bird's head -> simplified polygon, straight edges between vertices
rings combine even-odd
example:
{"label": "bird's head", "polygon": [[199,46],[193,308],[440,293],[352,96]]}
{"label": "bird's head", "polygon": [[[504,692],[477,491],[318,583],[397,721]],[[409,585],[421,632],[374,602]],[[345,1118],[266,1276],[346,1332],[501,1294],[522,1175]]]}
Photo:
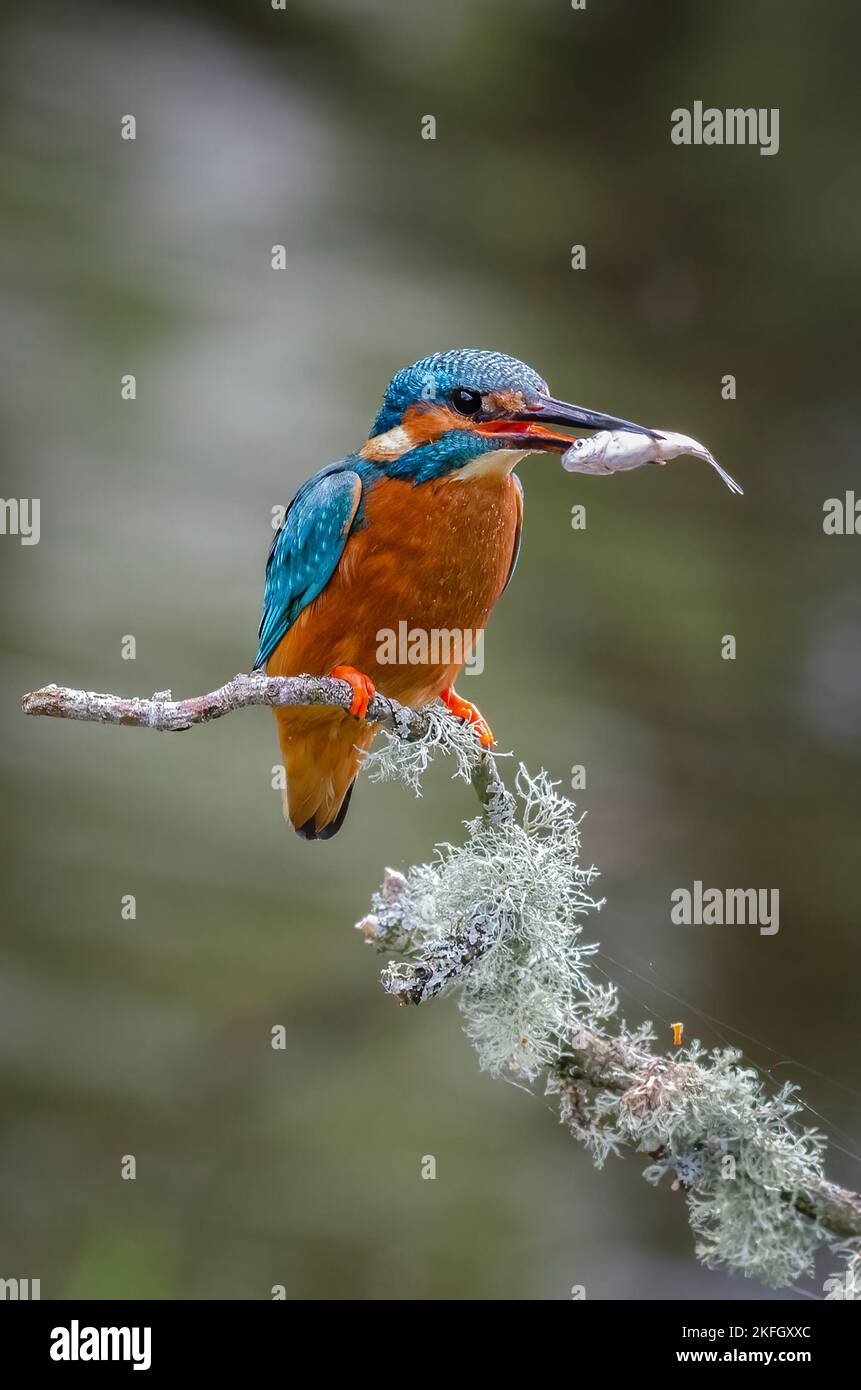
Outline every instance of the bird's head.
{"label": "bird's head", "polygon": [[492,471],[508,472],[531,451],[565,451],[573,440],[554,428],[623,429],[652,434],[644,427],[553,398],[545,381],[521,360],[496,352],[471,349],[457,349],[431,355],[398,372],[390,383],[369,439],[360,452],[364,458],[377,464],[390,476],[409,479],[417,483],[444,476],[473,477]]}

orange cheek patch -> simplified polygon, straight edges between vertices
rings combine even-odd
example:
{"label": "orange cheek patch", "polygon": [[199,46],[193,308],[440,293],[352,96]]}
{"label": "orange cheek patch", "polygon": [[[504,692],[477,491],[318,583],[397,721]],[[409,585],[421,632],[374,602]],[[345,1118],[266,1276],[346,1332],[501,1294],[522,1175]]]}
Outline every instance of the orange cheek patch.
{"label": "orange cheek patch", "polygon": [[434,441],[450,430],[471,428],[470,420],[444,405],[428,402],[410,406],[406,411],[401,423],[383,434],[370,439],[360,450],[362,457],[374,461],[383,461],[400,457],[416,447]]}
{"label": "orange cheek patch", "polygon": [[452,429],[467,429],[472,426],[469,419],[444,405],[429,402],[425,404],[416,404],[408,408],[403,417],[402,425],[413,440],[415,445],[431,442]]}

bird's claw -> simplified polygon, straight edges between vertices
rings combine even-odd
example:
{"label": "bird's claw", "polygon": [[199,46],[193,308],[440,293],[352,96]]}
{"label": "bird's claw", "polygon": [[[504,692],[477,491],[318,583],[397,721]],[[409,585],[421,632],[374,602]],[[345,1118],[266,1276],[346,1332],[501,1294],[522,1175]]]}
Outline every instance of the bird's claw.
{"label": "bird's claw", "polygon": [[352,666],[346,665],[338,665],[329,673],[331,677],[345,681],[352,687],[353,695],[349,713],[359,718],[365,718],[370,703],[376,695],[376,688],[370,678]]}
{"label": "bird's claw", "polygon": [[469,701],[462,698],[451,687],[442,691],[440,697],[451,713],[469,723],[478,735],[482,748],[489,751],[495,742],[492,730],[478,708]]}

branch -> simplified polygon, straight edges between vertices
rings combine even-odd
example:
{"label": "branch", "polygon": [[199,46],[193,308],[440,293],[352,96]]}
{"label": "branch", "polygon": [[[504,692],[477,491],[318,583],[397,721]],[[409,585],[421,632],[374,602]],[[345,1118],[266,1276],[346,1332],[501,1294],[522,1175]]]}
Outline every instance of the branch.
{"label": "branch", "polygon": [[[22,696],[22,711],[26,715],[154,729],[163,732],[180,732],[251,706],[288,707],[327,706],[349,711],[354,692],[348,682],[336,678],[306,675],[277,677],[255,672],[249,674],[239,673],[221,687],[205,695],[174,702],[170,690],[157,692],[151,697],[127,697],[63,687],[51,684]],[[427,740],[434,744],[446,741],[440,734],[456,739],[464,732],[463,722],[432,704],[415,710],[377,692],[366,711],[366,721],[405,743]],[[482,753],[477,742],[469,748],[471,766],[470,779],[483,808],[497,807],[506,794],[492,755]]]}
{"label": "branch", "polygon": [[[604,1093],[613,1093],[624,1108],[645,1108],[656,1113],[662,1102],[662,1092],[684,1090],[693,1095],[713,1085],[710,1071],[687,1058],[681,1059],[658,1055],[649,1048],[622,1037],[605,1037],[581,1027],[578,1047],[557,1066],[552,1085],[561,1095],[562,1117],[576,1136],[585,1135],[594,1119],[589,1112]],[[822,1178],[808,1183],[803,1190],[779,1193],[780,1200],[791,1204],[802,1216],[813,1219],[840,1240],[861,1238],[861,1195]],[[651,1156],[676,1169],[675,1187],[687,1189],[698,1180],[694,1165],[674,1162],[672,1155],[660,1151]],[[722,1158],[729,1149],[712,1150]],[[691,1150],[684,1159],[699,1156]],[[701,1153],[706,1148],[706,1143],[698,1146]]]}
{"label": "branch", "polygon": [[[291,707],[324,705],[349,710],[354,694],[348,682],[331,677],[308,676],[276,677],[254,672],[250,674],[238,673],[233,679],[210,693],[175,702],[169,690],[156,693],[149,698],[119,696],[50,685],[24,695],[22,705],[24,714],[155,729],[166,732],[181,731],[251,706]],[[402,738],[421,738],[427,731],[428,717],[378,693],[367,710],[366,720],[387,729]]]}

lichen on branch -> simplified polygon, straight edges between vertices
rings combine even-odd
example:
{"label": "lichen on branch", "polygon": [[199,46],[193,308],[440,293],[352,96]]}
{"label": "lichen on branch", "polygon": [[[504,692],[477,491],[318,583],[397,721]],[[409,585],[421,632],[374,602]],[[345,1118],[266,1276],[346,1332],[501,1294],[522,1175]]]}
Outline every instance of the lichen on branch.
{"label": "lichen on branch", "polygon": [[598,871],[580,864],[580,816],[543,772],[534,778],[521,765],[513,794],[497,787],[490,808],[468,823],[462,845],[441,844],[432,860],[402,873],[389,869],[369,915],[359,925],[366,939],[380,950],[400,955],[382,970],[382,986],[403,1003],[420,1004],[456,989],[464,1026],[484,1070],[527,1085],[542,1079],[546,1093],[558,1099],[561,1122],[589,1149],[597,1165],[626,1148],[650,1157],[643,1176],[653,1185],[666,1178],[685,1196],[698,1257],[708,1266],[723,1266],[777,1287],[812,1273],[814,1253],[824,1244],[845,1258],[847,1274],[830,1279],[828,1297],[861,1298],[861,1197],[825,1180],[823,1136],[797,1123],[802,1106],[792,1085],[772,1094],[734,1048],[705,1051],[697,1042],[664,1055],[657,1052],[650,1023],[631,1031],[619,1018],[615,988],[595,982],[589,964],[596,947],[582,939],[583,917],[604,905],[592,892]]}

